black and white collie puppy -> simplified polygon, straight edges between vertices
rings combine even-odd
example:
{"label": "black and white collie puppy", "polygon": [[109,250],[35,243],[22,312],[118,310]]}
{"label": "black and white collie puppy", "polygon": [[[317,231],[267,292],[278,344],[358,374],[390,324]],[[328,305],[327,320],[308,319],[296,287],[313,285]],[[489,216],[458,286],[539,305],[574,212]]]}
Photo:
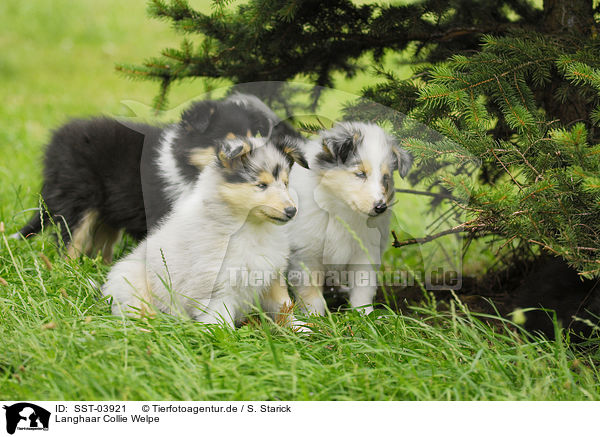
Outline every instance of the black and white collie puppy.
{"label": "black and white collie puppy", "polygon": [[290,176],[291,186],[299,195],[299,215],[287,228],[292,251],[290,260],[288,277],[302,308],[307,312],[323,315],[326,307],[323,295],[323,286],[330,278],[333,285],[339,285],[348,289],[351,306],[369,313],[376,293],[375,272],[379,267],[381,255],[387,244],[391,214],[390,208],[395,194],[393,173],[396,169],[403,178],[407,174],[412,164],[412,156],[397,145],[396,141],[381,128],[374,124],[358,122],[343,122],[321,132],[316,140],[309,141],[304,147],[310,170],[294,167]]}
{"label": "black and white collie puppy", "polygon": [[62,239],[68,247],[68,254],[73,257],[80,254],[95,255],[100,251],[105,262],[111,263],[113,247],[123,230],[139,240],[166,215],[173,203],[185,189],[193,184],[204,165],[214,159],[214,146],[228,135],[263,135],[295,134],[293,130],[279,119],[264,103],[254,96],[236,94],[222,101],[202,101],[194,103],[184,112],[179,123],[165,126],[155,126],[106,118],[70,121],[55,132],[46,150],[44,162],[44,178],[41,194],[46,208],[34,215],[18,234],[27,237],[40,232],[43,226],[51,221],[61,226]]}
{"label": "black and white collie puppy", "polygon": [[[294,141],[286,138],[277,143],[265,138],[234,137],[221,143],[217,158],[202,171],[195,184],[176,201],[172,211],[131,254],[121,260],[112,268],[102,289],[103,293],[113,297],[113,314],[126,314],[151,307],[167,313],[185,315],[204,323],[225,323],[232,326],[241,322],[249,309],[259,301],[266,312],[278,312],[291,303],[287,290],[280,278],[287,266],[289,250],[286,234],[282,226],[296,215],[296,204],[288,192],[288,180],[291,166],[294,161],[306,166],[304,158]],[[255,278],[252,284],[243,279],[243,272],[249,273]]]}

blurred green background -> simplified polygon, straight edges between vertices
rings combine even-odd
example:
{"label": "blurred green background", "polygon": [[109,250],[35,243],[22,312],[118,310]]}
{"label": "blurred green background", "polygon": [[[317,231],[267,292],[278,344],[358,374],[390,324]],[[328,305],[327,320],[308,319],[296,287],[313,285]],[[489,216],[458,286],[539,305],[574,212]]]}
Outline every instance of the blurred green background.
{"label": "blurred green background", "polygon": [[[23,2],[11,0],[0,2],[0,178],[3,182],[0,193],[5,201],[37,197],[41,170],[40,161],[44,143],[49,139],[50,131],[72,117],[99,114],[126,114],[125,109],[120,102],[127,99],[150,103],[157,90],[155,83],[128,80],[115,71],[115,62],[140,62],[147,57],[157,54],[161,48],[178,43],[178,38],[166,23],[148,20],[145,1],[94,0],[36,0]],[[172,92],[172,101],[184,100],[203,91],[203,83],[196,81],[177,86]],[[20,196],[7,196],[7,189],[19,191]],[[20,205],[14,205],[9,209],[16,210]]]}

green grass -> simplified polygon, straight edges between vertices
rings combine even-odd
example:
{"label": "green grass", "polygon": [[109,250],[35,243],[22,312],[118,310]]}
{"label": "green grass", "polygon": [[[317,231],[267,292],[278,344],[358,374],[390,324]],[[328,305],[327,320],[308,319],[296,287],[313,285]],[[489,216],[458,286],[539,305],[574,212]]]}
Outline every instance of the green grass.
{"label": "green grass", "polygon": [[[88,279],[101,283],[108,270],[98,259],[66,260],[50,233],[30,241],[7,240],[0,236],[0,399],[257,399],[447,400],[520,399],[535,400],[600,399],[598,354],[571,348],[568,344],[527,336],[509,322],[476,317],[456,304],[444,313],[432,307],[417,308],[411,315],[397,315],[382,309],[367,319],[349,311],[314,320],[314,334],[300,335],[267,322],[249,324],[237,330],[205,326],[163,315],[150,320],[123,320],[110,315],[107,301],[100,299]],[[129,113],[119,102],[132,99],[149,105],[157,90],[155,84],[128,81],[114,72],[115,62],[138,62],[179,41],[166,24],[146,19],[143,1],[8,1],[0,3],[0,83],[0,218],[9,234],[19,229],[38,202],[42,151],[52,129],[72,116]],[[204,92],[204,83],[197,81],[175,87],[171,96],[172,107]],[[355,92],[370,79],[363,77],[338,84],[344,91]],[[414,235],[423,232],[423,221],[398,217]],[[390,264],[402,264],[401,257],[390,252],[385,257]],[[132,248],[128,240],[119,246],[118,255]],[[403,205],[418,206],[413,199],[403,198]]]}
{"label": "green grass", "polygon": [[467,312],[460,316],[454,311],[440,313],[430,308],[418,308],[418,315],[409,317],[378,309],[371,318],[348,312],[311,320],[315,325],[313,334],[297,334],[266,321],[251,323],[237,330],[206,326],[165,315],[133,321],[110,316],[108,303],[98,297],[86,279],[100,280],[105,270],[99,260],[65,261],[47,245],[46,252],[53,264],[51,271],[38,256],[38,247],[23,247],[21,243],[10,245],[16,258],[13,266],[5,245],[2,255],[5,266],[2,274],[11,285],[3,287],[0,299],[1,316],[0,393],[5,399],[182,399],[223,400],[227,399],[326,400],[451,400],[522,399],[536,400],[600,399],[596,362],[589,356],[579,356],[562,343],[532,338],[526,341],[517,328],[506,322],[498,322],[496,330]]}

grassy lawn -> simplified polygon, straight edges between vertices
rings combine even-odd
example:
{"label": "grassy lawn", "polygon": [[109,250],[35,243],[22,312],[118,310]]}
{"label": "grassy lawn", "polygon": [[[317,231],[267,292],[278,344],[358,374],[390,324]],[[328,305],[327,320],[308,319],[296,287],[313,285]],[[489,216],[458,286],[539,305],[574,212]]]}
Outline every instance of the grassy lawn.
{"label": "grassy lawn", "polygon": [[[347,311],[312,320],[315,333],[301,336],[259,318],[237,330],[205,326],[168,316],[132,321],[110,316],[108,302],[100,300],[89,279],[101,284],[108,270],[99,259],[66,260],[50,234],[26,242],[5,239],[22,225],[38,202],[43,147],[52,130],[71,117],[95,114],[129,114],[120,101],[131,100],[149,104],[157,90],[156,84],[129,81],[113,71],[115,62],[137,62],[180,40],[166,24],[146,19],[144,1],[38,0],[23,2],[10,0],[0,3],[0,102],[0,219],[6,230],[0,237],[0,399],[152,399],[211,400],[240,399],[307,400],[600,400],[598,357],[571,347],[563,341],[551,341],[526,335],[509,322],[476,317],[457,301],[446,312],[427,305],[405,316],[381,309],[366,318]],[[175,86],[171,95],[172,107],[206,91],[201,80]],[[366,80],[364,76],[339,84],[339,89],[356,92]],[[418,234],[419,218],[404,224]],[[121,243],[117,255],[131,249],[132,241]],[[401,261],[388,254],[385,261],[393,264]],[[205,7],[204,2],[191,3]]]}

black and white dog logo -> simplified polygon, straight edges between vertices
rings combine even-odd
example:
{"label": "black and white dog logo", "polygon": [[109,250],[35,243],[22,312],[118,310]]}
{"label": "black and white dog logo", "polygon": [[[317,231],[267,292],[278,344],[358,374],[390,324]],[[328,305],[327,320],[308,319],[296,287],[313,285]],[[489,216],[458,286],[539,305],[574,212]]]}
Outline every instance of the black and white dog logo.
{"label": "black and white dog logo", "polygon": [[47,431],[49,426],[50,416],[51,413],[45,409],[34,404],[24,402],[2,407],[6,410],[6,429],[9,435],[14,434],[16,430],[42,430]]}

